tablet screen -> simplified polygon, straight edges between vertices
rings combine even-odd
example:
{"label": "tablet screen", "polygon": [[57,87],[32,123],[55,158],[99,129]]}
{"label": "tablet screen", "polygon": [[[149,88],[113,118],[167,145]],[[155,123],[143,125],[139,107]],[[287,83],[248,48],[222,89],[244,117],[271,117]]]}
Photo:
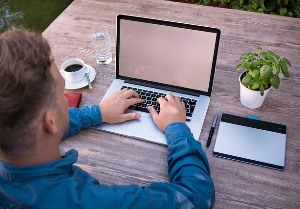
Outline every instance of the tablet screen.
{"label": "tablet screen", "polygon": [[230,159],[263,166],[279,169],[284,169],[286,140],[286,127],[282,125],[261,121],[224,114],[223,113],[213,153],[213,155]]}

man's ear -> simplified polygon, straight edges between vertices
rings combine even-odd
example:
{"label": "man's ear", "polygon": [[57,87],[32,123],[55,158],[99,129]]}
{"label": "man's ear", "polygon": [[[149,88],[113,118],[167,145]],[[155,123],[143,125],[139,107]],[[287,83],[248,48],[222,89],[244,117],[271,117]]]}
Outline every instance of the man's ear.
{"label": "man's ear", "polygon": [[54,113],[54,112],[50,110],[46,112],[43,117],[43,127],[45,131],[46,132],[51,134],[52,133],[56,133],[57,131],[57,125],[55,120]]}

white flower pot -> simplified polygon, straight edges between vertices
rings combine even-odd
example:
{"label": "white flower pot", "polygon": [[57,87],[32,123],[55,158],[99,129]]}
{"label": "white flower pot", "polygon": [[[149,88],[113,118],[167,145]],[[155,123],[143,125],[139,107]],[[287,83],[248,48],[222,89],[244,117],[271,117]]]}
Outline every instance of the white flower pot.
{"label": "white flower pot", "polygon": [[253,109],[259,108],[263,103],[270,89],[270,88],[264,91],[264,95],[262,96],[261,97],[260,91],[257,91],[251,90],[244,86],[241,81],[241,76],[244,74],[241,74],[239,78],[240,86],[240,100],[243,105],[248,108]]}

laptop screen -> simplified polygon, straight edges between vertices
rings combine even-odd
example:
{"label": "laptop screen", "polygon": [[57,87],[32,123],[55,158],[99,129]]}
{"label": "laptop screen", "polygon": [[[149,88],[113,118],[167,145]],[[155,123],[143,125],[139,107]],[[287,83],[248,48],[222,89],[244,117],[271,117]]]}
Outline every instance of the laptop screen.
{"label": "laptop screen", "polygon": [[210,85],[212,73],[215,67],[213,64],[217,39],[217,33],[208,31],[199,30],[200,26],[195,26],[186,28],[169,25],[157,24],[150,22],[142,22],[125,19],[121,19],[119,25],[119,70],[119,75],[127,77],[180,87],[199,91],[208,92]]}

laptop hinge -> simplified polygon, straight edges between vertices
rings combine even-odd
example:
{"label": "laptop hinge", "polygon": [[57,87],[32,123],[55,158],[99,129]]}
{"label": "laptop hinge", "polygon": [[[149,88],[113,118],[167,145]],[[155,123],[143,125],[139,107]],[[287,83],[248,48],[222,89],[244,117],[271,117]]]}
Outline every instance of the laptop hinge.
{"label": "laptop hinge", "polygon": [[198,91],[187,89],[180,88],[172,86],[163,85],[155,83],[144,81],[140,81],[132,79],[127,79],[123,81],[126,83],[138,85],[144,86],[152,88],[160,89],[162,90],[174,92],[191,95],[194,96],[199,96],[202,94]]}

